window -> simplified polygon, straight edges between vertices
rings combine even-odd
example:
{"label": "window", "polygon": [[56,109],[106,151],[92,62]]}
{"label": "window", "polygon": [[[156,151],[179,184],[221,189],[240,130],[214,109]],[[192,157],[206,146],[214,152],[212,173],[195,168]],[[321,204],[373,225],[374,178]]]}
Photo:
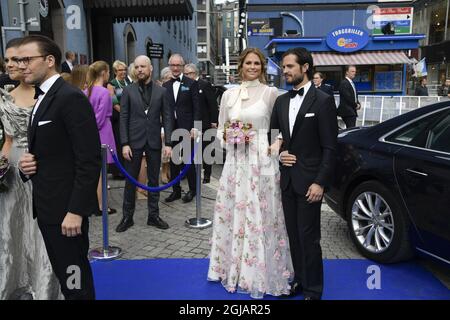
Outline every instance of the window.
{"label": "window", "polygon": [[425,133],[427,128],[436,120],[442,115],[444,111],[440,111],[435,113],[424,118],[422,118],[412,123],[388,136],[385,140],[391,142],[407,145],[421,147],[425,147],[426,141],[427,143],[426,135],[421,133]]}
{"label": "window", "polygon": [[450,114],[448,114],[431,129],[428,135],[426,147],[432,150],[446,152],[450,153]]}

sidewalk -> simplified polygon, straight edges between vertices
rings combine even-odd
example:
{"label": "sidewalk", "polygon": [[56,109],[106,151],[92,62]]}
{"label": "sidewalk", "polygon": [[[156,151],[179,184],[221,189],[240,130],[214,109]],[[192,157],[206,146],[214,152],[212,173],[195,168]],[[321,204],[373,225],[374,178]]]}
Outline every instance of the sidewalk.
{"label": "sidewalk", "polygon": [[[147,215],[147,200],[136,200],[136,211],[134,217],[134,226],[123,233],[114,232],[122,216],[122,205],[124,181],[118,181],[110,180],[109,206],[116,209],[117,213],[109,216],[109,242],[111,246],[119,246],[123,251],[122,259],[174,258],[207,258],[210,248],[209,240],[212,234],[212,227],[200,230],[185,227],[185,220],[196,217],[196,204],[195,199],[191,202],[186,204],[179,200],[166,204],[164,200],[172,190],[161,192],[160,198],[160,216],[169,224],[170,228],[166,230],[162,230],[146,225]],[[334,213],[324,204],[322,208],[322,247],[324,259],[349,258],[363,258],[353,246],[348,233],[346,223]],[[201,217],[212,219],[213,211],[220,172],[220,168],[214,173],[209,184],[202,184]],[[102,246],[102,218],[93,216],[90,220],[90,238],[91,248]],[[186,180],[181,182],[184,190],[188,189]]]}

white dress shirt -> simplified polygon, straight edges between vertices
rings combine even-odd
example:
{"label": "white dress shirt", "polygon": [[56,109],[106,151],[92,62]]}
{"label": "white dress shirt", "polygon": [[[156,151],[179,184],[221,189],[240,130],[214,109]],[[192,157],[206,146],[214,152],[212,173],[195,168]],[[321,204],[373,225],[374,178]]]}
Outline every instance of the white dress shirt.
{"label": "white dress shirt", "polygon": [[38,109],[40,104],[44,98],[46,94],[50,89],[56,81],[60,76],[60,74],[55,74],[42,83],[39,87],[44,93],[39,96],[34,107],[32,111],[32,122],[34,121],[34,117],[37,112]]}
{"label": "white dress shirt", "polygon": [[180,81],[174,81],[173,85],[173,89],[175,102],[176,102],[178,93],[181,83],[181,82],[183,78],[183,74],[180,74],[179,79],[180,77]]}
{"label": "white dress shirt", "polygon": [[346,77],[346,78],[350,83],[352,87],[354,92],[355,102],[357,102],[357,99],[356,90],[355,86],[353,82],[350,78]]}
{"label": "white dress shirt", "polygon": [[66,62],[68,65],[71,71],[73,70],[73,66],[72,62],[71,62],[67,60],[66,61]]}
{"label": "white dress shirt", "polygon": [[[311,82],[309,80],[303,87],[304,88],[304,92],[303,96],[297,95],[293,98],[290,99],[289,110],[289,122],[290,134],[292,137],[292,134],[296,119],[299,111],[303,102],[304,98],[306,95],[311,86]],[[297,91],[301,89],[302,88],[301,86]],[[297,89],[292,89],[295,90]]]}

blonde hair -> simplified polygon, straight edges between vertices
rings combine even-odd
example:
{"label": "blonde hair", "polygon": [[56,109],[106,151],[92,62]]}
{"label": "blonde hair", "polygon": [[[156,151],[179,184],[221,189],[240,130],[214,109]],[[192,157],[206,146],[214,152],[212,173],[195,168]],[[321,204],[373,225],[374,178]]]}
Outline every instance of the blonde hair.
{"label": "blonde hair", "polygon": [[87,80],[87,75],[89,66],[87,65],[75,65],[72,70],[71,75],[71,84],[76,87],[77,87],[81,90],[83,90],[86,88]]}
{"label": "blonde hair", "polygon": [[64,81],[68,83],[72,83],[72,77],[70,73],[69,73],[64,72],[60,74]]}
{"label": "blonde hair", "polygon": [[130,64],[128,68],[128,74],[133,82],[137,82],[138,81],[136,73],[135,66],[134,62]]}
{"label": "blonde hair", "polygon": [[104,61],[99,60],[93,63],[89,66],[87,74],[87,83],[88,97],[90,97],[92,92],[92,89],[96,80],[100,77],[102,72],[108,72],[109,70],[109,65]]}
{"label": "blonde hair", "polygon": [[243,73],[243,65],[246,58],[250,53],[257,55],[261,63],[261,74],[259,78],[260,82],[265,84],[266,82],[267,84],[267,66],[266,59],[263,53],[257,48],[248,48],[243,51],[239,57],[237,73],[243,82],[242,71]]}
{"label": "blonde hair", "polygon": [[122,66],[126,69],[127,69],[127,65],[123,62],[119,60],[115,60],[112,65],[112,66],[114,73],[116,73],[118,68],[121,66]]}

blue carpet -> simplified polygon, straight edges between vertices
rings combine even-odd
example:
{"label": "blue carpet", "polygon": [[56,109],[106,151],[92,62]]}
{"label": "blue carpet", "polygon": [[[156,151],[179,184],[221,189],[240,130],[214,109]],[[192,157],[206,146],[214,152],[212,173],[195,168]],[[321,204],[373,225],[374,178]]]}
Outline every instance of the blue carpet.
{"label": "blue carpet", "polygon": [[[208,265],[208,259],[153,259],[149,260],[121,260],[106,262],[92,262],[97,299],[104,300],[231,300],[246,300],[250,299],[249,295],[237,293],[228,293],[220,283],[206,281]],[[323,300],[415,300],[419,299],[436,300],[450,300],[450,291],[426,269],[414,262],[402,263],[391,265],[376,265],[373,261],[353,259],[349,260],[324,260],[324,287]],[[379,267],[379,288],[369,289],[367,283],[376,285],[374,272],[367,269],[374,265]],[[266,300],[279,299],[267,295]]]}

